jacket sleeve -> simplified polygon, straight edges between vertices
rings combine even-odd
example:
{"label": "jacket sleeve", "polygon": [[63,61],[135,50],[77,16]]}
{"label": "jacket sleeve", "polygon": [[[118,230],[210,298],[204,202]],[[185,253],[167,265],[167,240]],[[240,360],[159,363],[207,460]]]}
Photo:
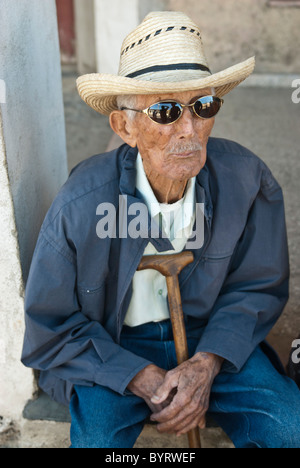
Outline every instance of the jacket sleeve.
{"label": "jacket sleeve", "polygon": [[72,252],[66,245],[57,245],[45,233],[41,232],[36,247],[26,287],[25,304],[25,323],[26,327],[22,357],[23,365],[42,371],[49,371],[57,378],[72,384],[91,386],[95,383],[104,386],[108,387],[117,392],[123,394],[129,382],[139,371],[151,363],[122,348],[116,343],[99,322],[89,320],[80,307],[77,296],[76,287],[76,261]]}
{"label": "jacket sleeve", "polygon": [[246,362],[257,345],[263,341],[281,314],[288,300],[289,264],[286,228],[283,198],[281,189],[269,170],[265,168],[262,177],[260,190],[252,205],[244,231],[235,249],[228,274],[214,307],[207,326],[197,348],[197,352],[202,351],[210,352],[221,356],[226,359],[225,366],[227,371],[238,372]]}

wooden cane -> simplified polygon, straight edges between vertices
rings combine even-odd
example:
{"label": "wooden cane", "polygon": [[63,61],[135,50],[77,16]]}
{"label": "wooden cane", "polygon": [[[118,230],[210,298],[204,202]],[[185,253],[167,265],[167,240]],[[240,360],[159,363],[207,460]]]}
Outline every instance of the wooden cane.
{"label": "wooden cane", "polygon": [[[179,254],[163,255],[158,255],[144,256],[139,265],[138,270],[153,269],[159,271],[162,275],[166,277],[170,314],[173,332],[176,354],[178,365],[189,359],[186,332],[182,307],[180,290],[178,276],[184,267],[193,262],[194,258],[192,252],[185,251]],[[189,448],[201,448],[199,429],[195,428],[188,432]]]}

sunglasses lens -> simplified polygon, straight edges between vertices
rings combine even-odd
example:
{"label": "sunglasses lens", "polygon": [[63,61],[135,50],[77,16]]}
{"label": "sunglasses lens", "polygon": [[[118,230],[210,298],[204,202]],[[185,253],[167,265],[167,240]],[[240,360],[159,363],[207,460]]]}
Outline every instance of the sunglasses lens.
{"label": "sunglasses lens", "polygon": [[155,104],[148,109],[148,116],[155,122],[161,124],[169,124],[174,122],[180,117],[181,113],[181,109],[180,105],[175,102],[161,102],[156,104]]}
{"label": "sunglasses lens", "polygon": [[194,105],[194,109],[196,114],[200,117],[204,119],[209,119],[215,116],[219,111],[221,107],[222,103],[222,102],[219,98],[212,96],[206,96],[196,101]]}
{"label": "sunglasses lens", "polygon": [[[173,123],[177,121],[181,117],[183,110],[182,106],[178,103],[174,101],[163,101],[152,105],[148,108],[147,113],[150,119],[159,124],[165,125]],[[195,114],[204,119],[209,119],[215,116],[221,108],[222,102],[219,98],[212,96],[206,96],[199,99],[195,102],[193,106]]]}

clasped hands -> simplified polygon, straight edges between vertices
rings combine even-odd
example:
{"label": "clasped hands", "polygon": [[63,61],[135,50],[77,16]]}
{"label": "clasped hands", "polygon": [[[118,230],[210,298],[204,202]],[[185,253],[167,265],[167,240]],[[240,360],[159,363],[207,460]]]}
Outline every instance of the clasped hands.
{"label": "clasped hands", "polygon": [[200,352],[171,371],[166,371],[154,365],[149,365],[139,372],[129,384],[127,388],[136,395],[144,399],[152,411],[151,420],[157,422],[157,428],[158,432],[174,433],[178,436],[186,433],[197,426],[201,428],[205,428],[205,415],[208,409],[211,389],[214,380],[216,376],[220,371],[223,362],[222,358],[213,354]]}

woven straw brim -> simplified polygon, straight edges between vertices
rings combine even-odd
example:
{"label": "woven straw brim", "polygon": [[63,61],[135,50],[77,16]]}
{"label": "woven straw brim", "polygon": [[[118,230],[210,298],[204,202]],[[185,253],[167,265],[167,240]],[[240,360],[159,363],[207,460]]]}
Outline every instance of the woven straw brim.
{"label": "woven straw brim", "polygon": [[80,96],[86,104],[101,114],[108,115],[113,111],[117,109],[116,97],[122,95],[150,95],[176,93],[187,91],[199,90],[211,87],[215,88],[215,92],[216,96],[221,97],[227,94],[242,82],[253,72],[255,65],[255,57],[252,58],[217,73],[203,78],[175,82],[169,81],[160,82],[147,80],[144,81],[115,75],[103,74],[90,74],[81,76],[77,80],[77,88]]}

